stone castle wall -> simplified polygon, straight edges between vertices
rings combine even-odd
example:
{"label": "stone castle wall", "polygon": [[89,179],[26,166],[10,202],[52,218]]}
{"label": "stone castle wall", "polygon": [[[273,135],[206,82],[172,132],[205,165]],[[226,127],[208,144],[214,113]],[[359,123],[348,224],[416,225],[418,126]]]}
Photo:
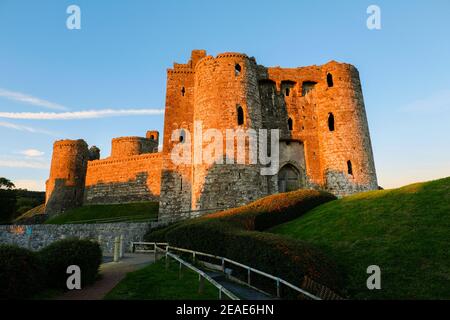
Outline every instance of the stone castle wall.
{"label": "stone castle wall", "polygon": [[[168,155],[177,141],[170,141],[172,132],[183,129],[196,133],[195,121],[201,121],[204,130],[217,129],[223,133],[226,129],[253,128],[280,129],[280,175],[284,167],[291,167],[299,176],[299,187],[324,189],[340,196],[356,192],[377,189],[377,181],[361,86],[357,69],[350,65],[332,61],[324,65],[294,68],[266,67],[256,64],[255,59],[239,53],[224,53],[215,57],[209,56],[203,51],[194,51],[188,64],[175,64],[168,72],[164,137],[165,158],[163,165],[160,211],[161,216],[180,210],[203,210],[214,207],[241,205],[263,196],[279,192],[279,176],[260,176],[258,165],[208,164],[193,161],[191,165],[173,166]],[[244,124],[238,125],[237,107],[243,108]],[[211,141],[203,141],[205,147]],[[329,121],[332,116],[332,129]]]}
{"label": "stone castle wall", "polygon": [[87,143],[82,140],[63,140],[55,142],[54,146],[50,176],[47,182],[46,191],[46,213],[51,216],[82,205],[119,203],[149,201],[159,201],[161,177],[162,155],[157,152],[159,137],[158,131],[148,131],[146,137],[125,137],[113,139],[111,157],[99,160],[99,150],[95,147],[91,147],[97,152],[89,152]]}
{"label": "stone castle wall", "polygon": [[[340,196],[377,188],[377,180],[363,96],[358,71],[351,65],[332,61],[324,65],[293,68],[268,67],[257,65],[255,58],[239,53],[224,53],[212,58],[203,50],[194,50],[187,64],[174,63],[173,67],[167,70],[167,81],[163,149],[156,154],[160,134],[156,131],[148,131],[146,137],[123,137],[113,139],[111,157],[99,161],[97,155],[88,161],[87,145],[81,140],[55,143],[51,172],[47,187],[48,207],[59,212],[80,204],[128,202],[160,199],[160,218],[185,212],[209,210],[239,206],[269,194],[287,191],[286,186],[291,187],[324,189]],[[209,129],[219,130],[224,135],[222,155],[226,149],[226,129],[280,129],[280,166],[277,174],[270,176],[260,175],[261,164],[251,164],[248,158],[249,148],[246,144],[246,164],[227,163],[226,157],[219,159],[219,163],[209,163],[193,157],[201,150],[208,150],[211,140],[203,140],[203,146],[195,146],[192,142],[196,133],[200,133],[198,122],[202,125],[202,133]],[[182,164],[172,162],[171,155],[173,148],[184,144],[191,146],[186,149],[192,156],[191,162]]]}
{"label": "stone castle wall", "polygon": [[120,158],[114,157],[101,160],[91,161],[88,164],[86,178],[84,200],[84,204],[94,204],[117,203],[145,201],[159,201],[161,176],[161,172],[162,158],[160,153],[152,153]]}
{"label": "stone castle wall", "polygon": [[89,152],[87,144],[82,140],[62,140],[54,142],[52,161],[51,163],[50,176],[46,184],[46,214],[57,214],[82,205],[83,203],[85,181],[87,164],[89,160]]}
{"label": "stone castle wall", "polygon": [[115,237],[123,235],[124,239],[124,248],[125,252],[130,252],[130,243],[133,241],[142,241],[146,232],[150,229],[161,227],[165,222],[145,222],[141,223],[116,223],[94,224],[76,224],[54,225],[47,225],[43,224],[37,225],[0,225],[0,244],[11,244],[30,249],[34,251],[39,250],[58,240],[65,238],[71,238],[99,240],[100,235],[100,242],[104,255],[113,255],[114,241]]}

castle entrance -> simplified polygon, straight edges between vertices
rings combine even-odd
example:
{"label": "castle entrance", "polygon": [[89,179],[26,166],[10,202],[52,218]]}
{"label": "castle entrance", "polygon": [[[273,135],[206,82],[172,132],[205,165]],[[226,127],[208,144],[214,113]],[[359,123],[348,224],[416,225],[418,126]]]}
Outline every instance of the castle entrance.
{"label": "castle entrance", "polygon": [[278,189],[280,193],[285,192],[293,191],[299,189],[300,187],[300,174],[298,170],[292,165],[291,164],[287,164],[281,168],[278,174]]}

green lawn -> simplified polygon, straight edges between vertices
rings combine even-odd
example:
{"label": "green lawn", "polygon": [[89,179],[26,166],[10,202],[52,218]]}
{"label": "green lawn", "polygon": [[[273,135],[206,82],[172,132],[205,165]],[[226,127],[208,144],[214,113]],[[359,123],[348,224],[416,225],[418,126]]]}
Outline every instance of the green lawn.
{"label": "green lawn", "polygon": [[144,268],[130,273],[114,288],[104,298],[108,300],[218,300],[218,289],[204,279],[204,290],[202,294],[198,294],[199,283],[198,274],[184,267],[183,266],[182,278],[179,280],[179,264],[170,259],[169,267],[166,271],[164,259],[160,259],[155,263]]}
{"label": "green lawn", "polygon": [[141,202],[137,203],[118,204],[100,205],[92,205],[84,206],[70,210],[60,215],[50,219],[44,223],[48,224],[87,223],[117,222],[124,221],[146,221],[152,219],[157,219],[159,206],[157,202]]}
{"label": "green lawn", "polygon": [[[327,203],[312,210],[302,217],[271,229],[272,232],[303,240],[319,247],[337,262],[346,279],[346,289],[349,297],[360,299],[450,299],[450,177],[440,180],[410,185],[399,189],[366,192]],[[378,265],[381,269],[381,290],[368,290],[366,286],[367,275],[366,270],[369,265]]]}

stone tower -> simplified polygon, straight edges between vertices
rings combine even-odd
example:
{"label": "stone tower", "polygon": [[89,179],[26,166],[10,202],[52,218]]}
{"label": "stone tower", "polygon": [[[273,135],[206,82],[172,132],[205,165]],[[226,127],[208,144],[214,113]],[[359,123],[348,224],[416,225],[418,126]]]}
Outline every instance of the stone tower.
{"label": "stone tower", "polygon": [[[341,196],[377,188],[377,181],[363,97],[358,71],[353,65],[332,61],[324,65],[293,68],[267,67],[257,64],[255,59],[240,53],[223,53],[215,57],[207,56],[205,50],[194,50],[188,63],[184,64],[175,63],[167,72],[167,83],[160,206],[160,216],[198,212],[238,206],[266,195],[303,188],[324,189]],[[198,145],[195,139],[209,130],[219,131],[224,136],[222,153],[226,153],[226,131],[240,129],[279,129],[279,171],[271,176],[261,175],[262,162],[251,163],[247,157],[244,164],[235,163],[228,163],[226,159],[218,159],[220,163],[208,163],[204,161],[204,150],[208,150],[213,138]],[[174,163],[170,156],[172,149],[190,140],[192,160],[188,163]],[[246,144],[246,156],[250,149]]]}
{"label": "stone tower", "polygon": [[50,174],[49,178],[46,183],[46,206],[45,210],[47,214],[54,215],[82,205],[84,193],[86,173],[89,156],[88,146],[84,140],[62,140],[54,142]]}
{"label": "stone tower", "polygon": [[[199,149],[194,154],[193,172],[192,209],[195,210],[231,207],[242,205],[263,196],[265,189],[262,184],[263,179],[260,175],[260,166],[249,162],[249,147],[247,142],[245,148],[245,163],[238,164],[236,149],[233,154],[224,156],[226,145],[226,130],[237,130],[258,129],[262,128],[261,106],[257,84],[257,66],[255,61],[244,54],[236,53],[223,53],[214,58],[209,56],[201,60],[195,68],[194,123],[194,135],[205,133],[209,130],[217,130],[223,135],[222,149],[218,158],[219,164],[208,164],[203,153],[203,161],[196,161],[195,156],[199,155]],[[202,148],[206,153],[208,145],[212,142],[203,140]],[[237,140],[233,139],[232,145],[237,148]]]}
{"label": "stone tower", "polygon": [[317,88],[310,98],[315,101],[317,118],[321,165],[323,172],[324,184],[327,190],[338,195],[344,195],[367,190],[372,190],[378,188],[366,114],[358,70],[354,66],[347,64],[341,64],[333,61],[322,66],[322,82],[317,84]]}

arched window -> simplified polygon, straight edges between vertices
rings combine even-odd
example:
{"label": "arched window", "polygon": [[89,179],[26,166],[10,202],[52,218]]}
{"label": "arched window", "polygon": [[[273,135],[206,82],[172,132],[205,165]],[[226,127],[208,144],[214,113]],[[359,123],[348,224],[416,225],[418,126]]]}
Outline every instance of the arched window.
{"label": "arched window", "polygon": [[347,170],[349,175],[353,175],[353,171],[352,164],[350,160],[348,160],[347,163]]}
{"label": "arched window", "polygon": [[328,73],[327,76],[327,81],[328,87],[333,87],[334,83],[333,85],[333,77],[331,73]]}
{"label": "arched window", "polygon": [[289,118],[288,121],[288,125],[289,131],[292,131],[293,129],[293,122],[292,118]]}
{"label": "arched window", "polygon": [[154,135],[151,135],[150,138],[152,140],[154,140]]}
{"label": "arched window", "polygon": [[241,72],[241,66],[238,64],[236,64],[235,67],[235,76],[239,76]]}
{"label": "arched window", "polygon": [[184,143],[185,139],[185,134],[186,136],[184,129],[181,129],[180,132],[179,141],[180,143]]}
{"label": "arched window", "polygon": [[243,110],[241,106],[238,106],[237,109],[237,119],[238,125],[243,125],[244,123],[244,114]]}
{"label": "arched window", "polygon": [[335,122],[334,115],[331,113],[329,113],[328,118],[328,125],[329,131],[334,131],[335,129]]}
{"label": "arched window", "polygon": [[285,90],[285,96],[289,96],[290,92],[290,90],[291,89],[287,88]]}
{"label": "arched window", "polygon": [[185,91],[186,93],[185,87],[182,87],[181,93],[183,97],[184,95],[185,97]]}

